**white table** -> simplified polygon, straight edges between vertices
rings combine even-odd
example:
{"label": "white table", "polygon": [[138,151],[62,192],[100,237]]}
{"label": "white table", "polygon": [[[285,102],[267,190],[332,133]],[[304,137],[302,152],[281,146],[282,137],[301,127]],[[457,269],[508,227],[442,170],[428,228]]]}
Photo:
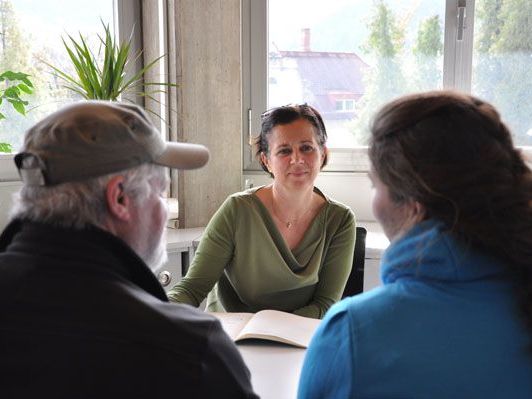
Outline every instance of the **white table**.
{"label": "white table", "polygon": [[257,340],[249,340],[237,343],[237,347],[242,355],[246,364],[250,370],[251,374],[251,379],[254,390],[262,399],[295,399],[297,395],[297,389],[302,366],[306,350],[304,349],[267,341]]}

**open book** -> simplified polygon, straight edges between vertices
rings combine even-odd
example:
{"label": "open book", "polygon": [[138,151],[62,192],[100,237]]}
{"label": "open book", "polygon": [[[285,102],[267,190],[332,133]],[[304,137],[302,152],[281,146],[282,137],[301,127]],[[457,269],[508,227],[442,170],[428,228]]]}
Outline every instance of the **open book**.
{"label": "open book", "polygon": [[235,341],[251,338],[275,341],[303,348],[307,348],[314,332],[321,320],[304,317],[280,311],[272,310],[265,310],[254,313],[220,313],[216,312],[211,314],[219,318],[226,333]]}

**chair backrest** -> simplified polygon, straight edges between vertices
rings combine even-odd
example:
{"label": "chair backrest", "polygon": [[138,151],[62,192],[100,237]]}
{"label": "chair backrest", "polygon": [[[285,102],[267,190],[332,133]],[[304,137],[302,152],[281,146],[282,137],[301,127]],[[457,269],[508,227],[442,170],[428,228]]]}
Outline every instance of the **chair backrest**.
{"label": "chair backrest", "polygon": [[352,269],[343,293],[342,298],[355,295],[363,292],[364,271],[366,240],[367,230],[363,227],[356,227],[356,236]]}

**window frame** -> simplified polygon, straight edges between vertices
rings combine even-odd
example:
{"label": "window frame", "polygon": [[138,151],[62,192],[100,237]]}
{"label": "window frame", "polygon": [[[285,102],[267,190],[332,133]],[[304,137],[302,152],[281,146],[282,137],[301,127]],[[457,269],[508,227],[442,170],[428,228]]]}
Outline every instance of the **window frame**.
{"label": "window frame", "polygon": [[[129,39],[129,32],[133,31],[134,26],[138,26],[141,19],[141,0],[113,0],[113,4],[115,24],[115,32],[121,41]],[[13,159],[15,154],[2,154],[0,156],[0,182],[8,182],[21,181]],[[136,29],[132,41],[131,52],[135,53],[142,48],[142,39],[140,29]],[[135,69],[142,69],[142,60],[139,58],[136,63]]]}
{"label": "window frame", "polygon": [[[255,159],[252,147],[248,144],[260,131],[260,114],[267,108],[268,78],[268,0],[242,0],[242,61],[243,81],[242,86],[243,94],[242,98],[243,130],[243,172],[250,172],[261,170],[260,166]],[[443,67],[443,88],[456,90],[471,93],[475,11],[475,0],[446,0],[445,5]],[[329,148],[329,162],[323,172],[369,172],[369,162],[366,145],[352,148]],[[465,15],[464,26],[462,30],[462,39],[458,41],[459,17],[460,7],[464,7]],[[530,159],[532,155],[532,148],[522,147],[523,153]]]}

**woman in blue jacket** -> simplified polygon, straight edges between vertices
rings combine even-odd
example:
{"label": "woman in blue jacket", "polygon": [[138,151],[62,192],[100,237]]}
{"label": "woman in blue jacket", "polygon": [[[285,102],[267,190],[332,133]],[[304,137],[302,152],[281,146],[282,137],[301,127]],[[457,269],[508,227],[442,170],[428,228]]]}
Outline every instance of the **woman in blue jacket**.
{"label": "woman in blue jacket", "polygon": [[370,175],[374,185],[373,212],[392,242],[382,258],[381,271],[383,286],[341,302],[330,309],[315,335],[307,353],[300,381],[299,398],[532,398],[532,172],[512,143],[511,135],[492,106],[474,97],[441,91],[403,97],[386,105],[377,115],[372,126],[369,153],[372,165]]}

